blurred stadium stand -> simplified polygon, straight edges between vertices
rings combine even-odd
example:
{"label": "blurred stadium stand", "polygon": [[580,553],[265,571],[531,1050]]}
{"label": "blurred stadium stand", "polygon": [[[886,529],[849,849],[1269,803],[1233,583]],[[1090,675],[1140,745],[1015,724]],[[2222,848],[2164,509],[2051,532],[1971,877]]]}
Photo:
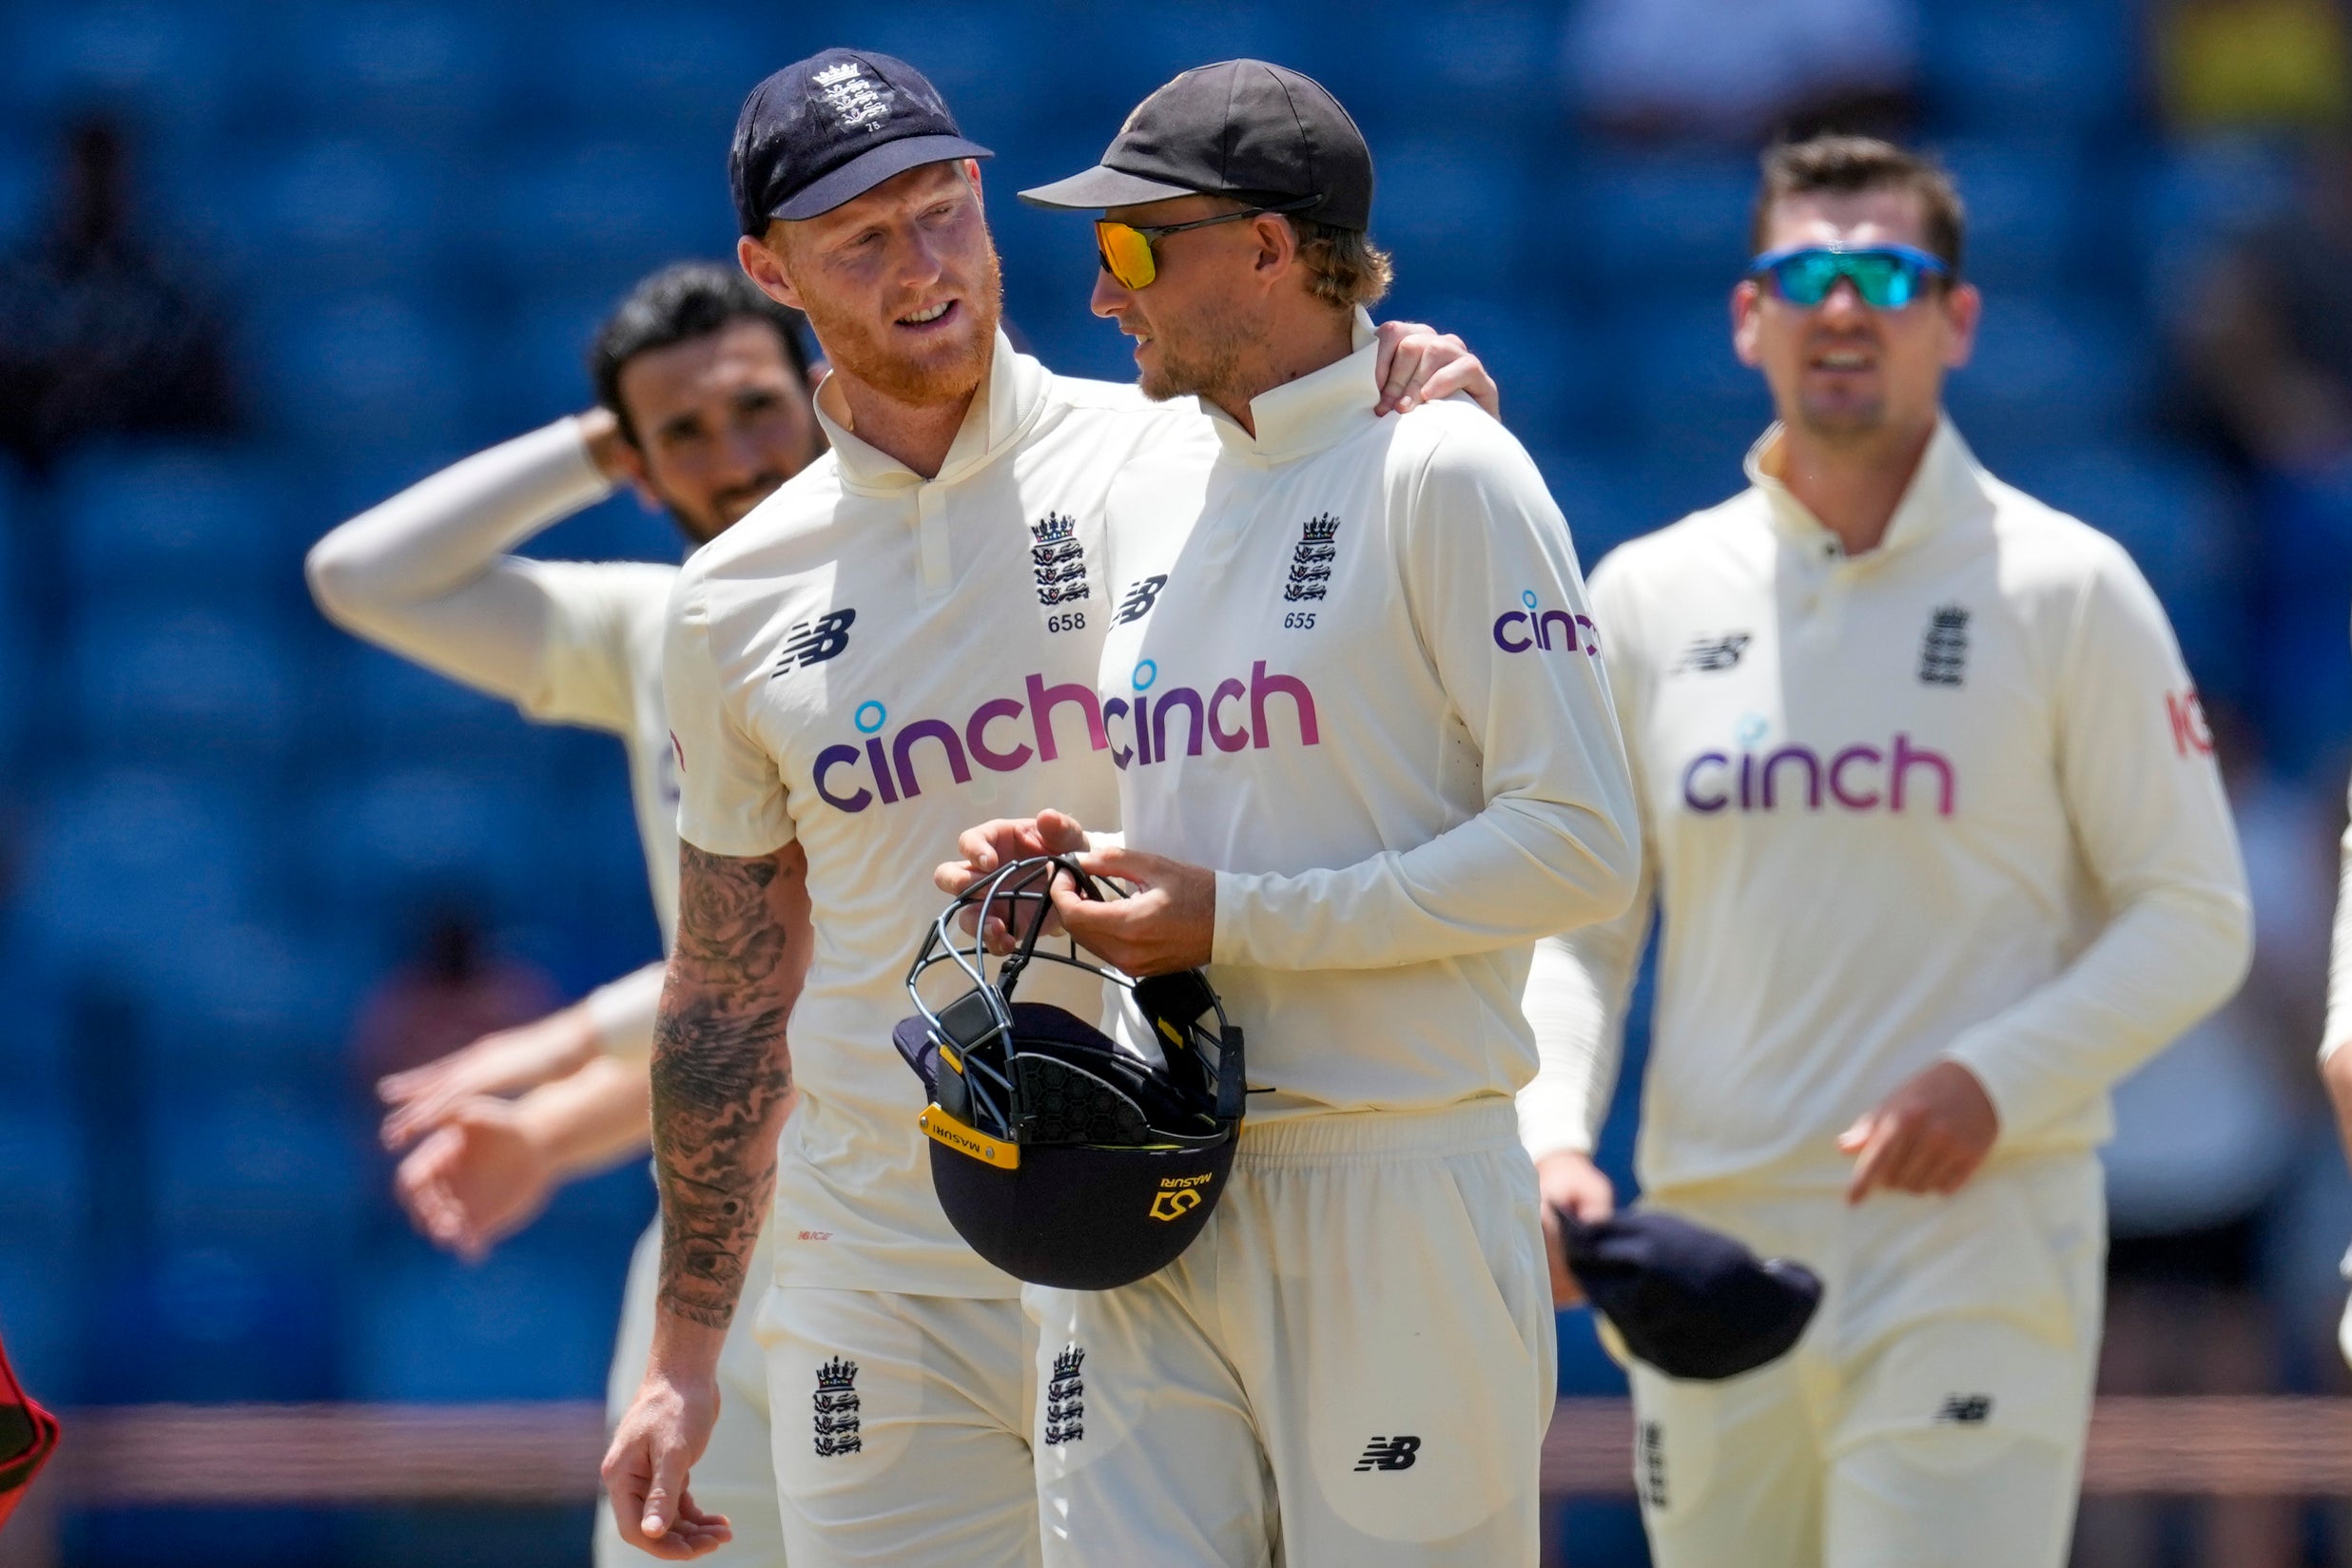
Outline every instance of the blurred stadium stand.
{"label": "blurred stadium stand", "polygon": [[[1366,126],[1381,168],[1377,233],[1400,263],[1395,308],[1462,333],[1500,374],[1506,416],[1553,483],[1588,569],[1612,545],[1733,494],[1767,399],[1728,353],[1724,294],[1746,254],[1753,154],[1711,145],[1617,145],[1580,128],[1560,63],[1568,0],[1359,4],[1334,14],[1237,1],[1109,10],[1059,0],[996,6],[546,3],[0,0],[0,247],[41,231],[62,129],[93,111],[129,126],[147,242],[218,286],[235,328],[241,436],[101,441],[37,479],[0,464],[0,1325],[32,1387],[69,1402],[598,1398],[622,1257],[651,1204],[641,1169],[568,1192],[538,1229],[475,1269],[429,1253],[397,1218],[344,1054],[359,1000],[398,957],[422,900],[458,896],[573,995],[656,951],[616,747],[524,725],[506,707],[340,637],[307,606],[300,552],[336,521],[456,456],[581,404],[586,335],[612,297],[652,264],[732,250],[724,147],[741,94],[774,65],[835,41],[900,51],[930,72],[997,159],[986,176],[1014,318],[1058,369],[1125,378],[1123,343],[1082,307],[1094,262],[1081,223],[1020,207],[1011,192],[1091,160],[1135,99],[1185,66],[1244,52],[1282,58],[1328,80]],[[2254,713],[2289,783],[2332,812],[2352,704],[2342,615],[2352,548],[2333,499],[2264,491],[2197,420],[2171,348],[2196,270],[2293,199],[2293,152],[2254,138],[2168,141],[2148,106],[2142,6],[2128,0],[1922,0],[1922,134],[1956,169],[1973,213],[1970,267],[1990,291],[1979,361],[1954,381],[1952,408],[1992,470],[2116,534],[2148,569],[2208,694]],[[413,1533],[281,1517],[98,1515],[67,1533],[72,1561],[428,1561]],[[675,558],[669,525],[620,497],[535,544],[539,554]],[[1628,1508],[1577,1503],[1582,1568],[1643,1560]],[[1607,1397],[1623,1387],[1582,1315],[1562,1318],[1564,1391]],[[2286,539],[2316,608],[2265,623],[2271,540]],[[1628,1180],[1639,1030],[1604,1156]]]}

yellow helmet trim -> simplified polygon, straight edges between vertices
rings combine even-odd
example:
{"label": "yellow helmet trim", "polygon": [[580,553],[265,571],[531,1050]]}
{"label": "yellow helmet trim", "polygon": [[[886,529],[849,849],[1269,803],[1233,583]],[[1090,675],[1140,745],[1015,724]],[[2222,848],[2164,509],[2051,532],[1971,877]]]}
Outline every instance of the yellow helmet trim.
{"label": "yellow helmet trim", "polygon": [[1020,1166],[1020,1151],[1017,1145],[1001,1141],[981,1132],[949,1114],[934,1102],[919,1115],[919,1126],[925,1134],[937,1142],[998,1169],[1014,1170]]}

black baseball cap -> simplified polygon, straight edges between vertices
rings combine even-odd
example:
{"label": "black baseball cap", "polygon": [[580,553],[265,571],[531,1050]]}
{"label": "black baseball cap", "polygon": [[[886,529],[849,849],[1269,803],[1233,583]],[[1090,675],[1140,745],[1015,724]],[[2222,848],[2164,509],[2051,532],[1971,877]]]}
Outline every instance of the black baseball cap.
{"label": "black baseball cap", "polygon": [[964,138],[939,92],[921,72],[894,56],[869,51],[832,48],[776,71],[752,89],[739,115],[729,160],[730,187],[742,234],[761,236],[772,220],[803,220],[827,212],[899,173],[930,163],[992,156],[989,150]]}
{"label": "black baseball cap", "polygon": [[1370,149],[1351,117],[1327,88],[1301,73],[1256,59],[1239,59],[1190,69],[1151,94],[1132,112],[1096,168],[1020,195],[1036,205],[1088,210],[1148,203],[1189,194],[1226,195],[1269,207],[1300,203],[1299,215],[1344,229],[1368,230],[1374,189]]}
{"label": "black baseball cap", "polygon": [[1784,1258],[1762,1259],[1737,1240],[1668,1213],[1636,1209],[1588,1226],[1563,1215],[1567,1266],[1593,1307],[1606,1318],[1631,1354],[1672,1378],[1714,1381],[1751,1371],[1779,1358],[1797,1344],[1820,1302],[1822,1284],[1810,1268]]}

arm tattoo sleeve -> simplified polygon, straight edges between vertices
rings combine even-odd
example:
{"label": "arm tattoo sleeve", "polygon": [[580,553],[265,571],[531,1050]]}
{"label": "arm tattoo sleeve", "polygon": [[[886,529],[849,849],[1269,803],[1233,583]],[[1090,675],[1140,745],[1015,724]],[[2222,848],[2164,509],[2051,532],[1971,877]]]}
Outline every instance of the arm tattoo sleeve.
{"label": "arm tattoo sleeve", "polygon": [[773,1187],[776,1141],[791,1076],[785,1030],[807,952],[795,952],[793,911],[805,907],[797,849],[753,860],[712,855],[687,844],[682,846],[681,911],[676,941],[655,1026],[651,1064],[652,1127],[663,1222],[659,1300],[665,1308],[690,1321],[723,1328],[732,1317]]}

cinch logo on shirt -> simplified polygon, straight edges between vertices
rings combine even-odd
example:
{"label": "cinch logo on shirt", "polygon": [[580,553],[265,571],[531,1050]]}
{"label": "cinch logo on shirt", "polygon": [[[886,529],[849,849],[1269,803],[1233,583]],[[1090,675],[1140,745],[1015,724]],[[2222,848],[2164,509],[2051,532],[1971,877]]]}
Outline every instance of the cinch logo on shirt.
{"label": "cinch logo on shirt", "polygon": [[1558,610],[1539,611],[1539,597],[1531,589],[1520,595],[1526,610],[1506,611],[1494,622],[1492,632],[1495,645],[1506,652],[1546,651],[1580,651],[1589,656],[1600,654],[1596,624],[1587,616]]}
{"label": "cinch logo on shirt", "polygon": [[1819,812],[1827,802],[1847,811],[1904,813],[1911,803],[1911,790],[1922,780],[1933,785],[1935,814],[1951,818],[1956,806],[1956,779],[1951,761],[1937,751],[1914,745],[1907,734],[1898,732],[1888,748],[1868,745],[1848,745],[1826,759],[1808,745],[1788,745],[1760,755],[1745,748],[1737,757],[1712,749],[1694,757],[1681,773],[1683,802],[1693,811],[1709,814],[1735,807],[1742,813],[1778,811],[1785,801],[1789,808]]}
{"label": "cinch logo on shirt", "polygon": [[1117,766],[1148,765],[1167,760],[1171,753],[1170,714],[1182,713],[1187,723],[1180,741],[1184,756],[1202,756],[1204,738],[1220,752],[1268,748],[1273,738],[1269,704],[1276,695],[1288,699],[1295,717],[1301,745],[1319,745],[1319,729],[1314,700],[1305,681],[1293,675],[1269,673],[1265,660],[1254,661],[1249,681],[1227,677],[1205,697],[1192,687],[1176,687],[1154,693],[1158,672],[1155,662],[1146,658],[1135,668],[1132,699],[1114,696],[1102,700],[1102,719],[1126,719],[1132,726],[1133,747],[1113,746],[1111,755]]}
{"label": "cinch logo on shirt", "polygon": [[[1090,687],[1076,682],[1048,687],[1040,673],[1026,677],[1026,700],[1001,696],[981,703],[960,726],[945,720],[919,718],[884,736],[888,711],[881,701],[865,701],[853,711],[853,726],[865,738],[862,744],[835,744],[818,753],[811,779],[818,797],[838,809],[853,813],[919,797],[924,782],[919,761],[927,760],[935,785],[942,768],[957,785],[970,783],[973,763],[997,773],[1018,771],[1035,760],[1055,761],[1059,753],[1052,720],[1057,711],[1074,706],[1083,718],[1088,747],[1098,752],[1109,746],[1104,722],[1106,708]],[[917,747],[927,741],[933,749],[920,754]]]}

